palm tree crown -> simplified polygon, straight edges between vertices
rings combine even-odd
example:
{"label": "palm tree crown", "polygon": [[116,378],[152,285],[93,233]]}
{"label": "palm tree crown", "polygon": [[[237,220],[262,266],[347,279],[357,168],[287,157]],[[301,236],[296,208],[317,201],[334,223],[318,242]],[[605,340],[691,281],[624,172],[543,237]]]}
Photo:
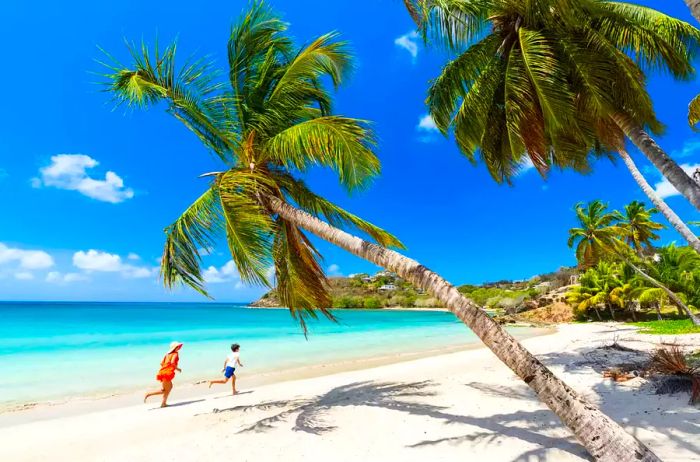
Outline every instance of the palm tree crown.
{"label": "palm tree crown", "polygon": [[646,90],[643,69],[665,68],[676,78],[686,79],[693,75],[691,60],[697,49],[700,32],[688,24],[648,8],[614,1],[594,0],[549,0],[527,1],[503,0],[419,0],[412,3],[413,9],[421,12],[419,24],[427,39],[438,39],[458,54],[432,83],[427,100],[430,112],[437,126],[446,134],[451,127],[461,151],[473,161],[477,150],[496,181],[507,181],[516,174],[528,158],[543,175],[553,166],[586,171],[590,168],[590,154],[599,155],[624,147],[624,132],[613,117],[620,116],[633,125],[659,132],[663,128],[655,116],[651,100]]}
{"label": "palm tree crown", "polygon": [[651,241],[660,239],[660,236],[654,232],[665,228],[665,226],[652,220],[652,215],[659,213],[656,208],[647,209],[644,203],[638,201],[634,201],[624,207],[624,213],[620,213],[618,217],[620,228],[624,231],[626,242],[634,249],[639,252],[643,247],[650,248],[654,248]]}
{"label": "palm tree crown", "polygon": [[619,236],[623,234],[623,230],[616,223],[619,214],[607,211],[607,205],[599,200],[595,200],[585,205],[581,202],[575,206],[576,215],[580,226],[569,230],[568,247],[576,247],[576,257],[581,268],[588,268],[596,264],[610,254],[611,249],[619,247],[620,241]]}
{"label": "palm tree crown", "polygon": [[209,187],[177,220],[165,229],[166,239],[161,265],[161,275],[167,288],[183,282],[207,296],[198,249],[210,247],[221,236],[225,236],[233,259],[244,282],[271,286],[269,270],[273,266],[279,300],[304,324],[305,315],[315,316],[315,308],[330,317],[331,302],[319,253],[299,227],[269,210],[266,200],[273,198],[289,203],[315,216],[321,216],[334,226],[350,226],[365,232],[381,245],[401,247],[401,243],[393,236],[313,193],[298,176],[314,166],[331,167],[348,190],[363,188],[380,172],[380,164],[374,152],[374,136],[366,121],[332,114],[332,97],[325,83],[341,84],[351,69],[351,58],[346,45],[333,33],[318,37],[305,47],[296,48],[286,34],[287,24],[258,1],[232,28],[228,45],[228,68],[222,81],[207,62],[200,60],[189,62],[178,68],[175,62],[176,44],[150,54],[146,46],[130,47],[133,64],[127,68],[115,61],[110,66],[108,87],[118,102],[133,106],[147,106],[163,101],[170,112],[198,137],[222,162],[224,171],[212,173]]}

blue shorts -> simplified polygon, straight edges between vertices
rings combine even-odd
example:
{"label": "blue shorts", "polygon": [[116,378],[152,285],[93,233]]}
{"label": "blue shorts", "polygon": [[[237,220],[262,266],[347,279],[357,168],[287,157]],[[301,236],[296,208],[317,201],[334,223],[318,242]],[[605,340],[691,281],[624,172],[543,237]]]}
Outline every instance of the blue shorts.
{"label": "blue shorts", "polygon": [[230,366],[227,366],[225,370],[224,375],[227,379],[231,378],[234,374],[235,368]]}

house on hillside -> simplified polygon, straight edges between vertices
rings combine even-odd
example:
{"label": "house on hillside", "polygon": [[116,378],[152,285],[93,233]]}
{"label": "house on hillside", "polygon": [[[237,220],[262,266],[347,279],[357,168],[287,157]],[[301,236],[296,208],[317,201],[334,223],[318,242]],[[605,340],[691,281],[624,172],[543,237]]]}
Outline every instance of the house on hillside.
{"label": "house on hillside", "polygon": [[379,287],[378,290],[382,291],[393,291],[397,289],[397,287],[393,284],[386,284]]}

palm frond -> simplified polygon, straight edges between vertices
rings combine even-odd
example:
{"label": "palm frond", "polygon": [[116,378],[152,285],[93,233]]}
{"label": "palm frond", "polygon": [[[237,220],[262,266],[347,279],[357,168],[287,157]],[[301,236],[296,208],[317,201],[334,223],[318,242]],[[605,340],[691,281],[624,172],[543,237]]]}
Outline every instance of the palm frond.
{"label": "palm frond", "polygon": [[338,116],[325,116],[302,122],[294,125],[272,137],[265,145],[264,150],[266,160],[289,169],[296,169],[303,172],[313,165],[319,165],[332,168],[338,175],[340,182],[349,190],[365,187],[380,171],[380,163],[372,149],[375,143],[373,134],[366,121]]}
{"label": "palm frond", "polygon": [[216,80],[217,74],[207,59],[187,61],[179,67],[175,64],[177,43],[173,42],[162,50],[156,44],[152,53],[144,42],[139,48],[133,44],[127,44],[133,62],[130,67],[123,66],[110,56],[113,64],[105,64],[111,72],[107,74],[106,90],[112,93],[117,105],[124,104],[129,106],[144,107],[163,101],[168,104],[169,112],[182,122],[209,148],[225,162],[231,164],[234,160],[234,152],[237,146],[236,129],[222,115],[223,108],[219,103],[222,84]]}
{"label": "palm frond", "polygon": [[218,193],[216,187],[211,187],[192,204],[185,211],[176,221],[165,229],[166,240],[161,261],[161,275],[164,285],[168,288],[172,288],[178,284],[188,285],[203,295],[208,296],[205,287],[201,271],[199,249],[212,247],[215,237],[223,231],[223,224]]}
{"label": "palm frond", "polygon": [[273,254],[277,286],[276,291],[282,305],[288,307],[293,317],[299,321],[306,336],[307,330],[306,317],[316,318],[319,311],[331,320],[336,320],[330,311],[332,300],[328,290],[328,282],[319,261],[320,255],[302,231],[292,224],[278,217],[276,222],[277,232],[274,239]]}
{"label": "palm frond", "polygon": [[242,170],[231,169],[217,178],[221,206],[225,221],[225,228],[227,241],[232,258],[244,283],[270,286],[267,274],[272,262],[272,243],[274,234],[276,230],[273,221],[257,197],[258,192],[266,190],[266,180],[263,176]]}
{"label": "palm frond", "polygon": [[697,125],[700,120],[700,95],[697,95],[690,103],[688,109],[688,122],[693,129],[697,131]]}

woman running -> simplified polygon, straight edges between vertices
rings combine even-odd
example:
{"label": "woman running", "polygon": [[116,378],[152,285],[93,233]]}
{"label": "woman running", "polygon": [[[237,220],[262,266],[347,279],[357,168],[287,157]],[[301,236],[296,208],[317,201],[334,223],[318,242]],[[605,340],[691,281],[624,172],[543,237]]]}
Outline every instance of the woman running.
{"label": "woman running", "polygon": [[179,351],[183,344],[179,342],[172,342],[170,345],[170,350],[164,357],[161,363],[161,367],[156,377],[156,379],[162,383],[162,387],[161,390],[150,392],[145,395],[144,402],[151,396],[162,395],[162,401],[161,406],[162,408],[167,406],[167,399],[173,387],[172,381],[175,376],[175,372],[182,372],[178,366],[179,358]]}

